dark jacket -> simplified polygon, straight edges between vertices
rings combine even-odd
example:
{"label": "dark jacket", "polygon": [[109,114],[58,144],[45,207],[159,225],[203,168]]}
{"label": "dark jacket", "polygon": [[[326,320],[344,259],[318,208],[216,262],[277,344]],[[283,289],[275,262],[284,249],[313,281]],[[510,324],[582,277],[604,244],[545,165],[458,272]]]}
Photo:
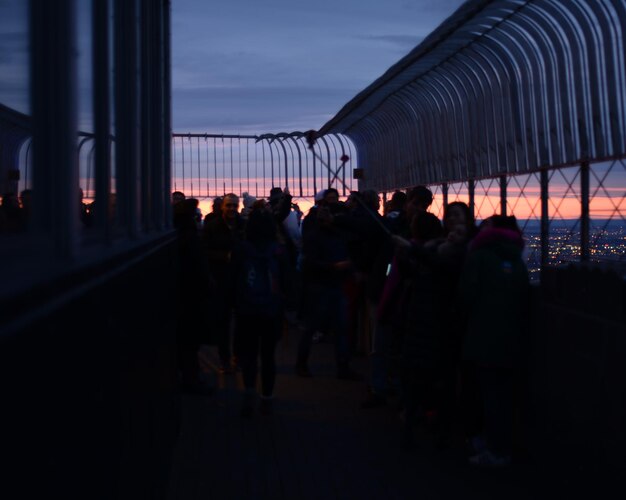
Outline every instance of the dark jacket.
{"label": "dark jacket", "polygon": [[282,312],[284,300],[284,285],[285,252],[282,246],[272,242],[263,245],[253,244],[248,241],[241,241],[235,246],[231,265],[232,278],[235,288],[235,310],[237,314],[276,317]]}
{"label": "dark jacket", "polygon": [[440,369],[444,348],[442,336],[442,321],[448,320],[441,315],[445,301],[441,278],[436,258],[437,246],[431,244],[420,248],[420,258],[411,260],[410,273],[410,285],[409,292],[406,302],[406,310],[398,313],[404,315],[405,326],[404,331],[403,356],[406,367],[436,375]]}
{"label": "dark jacket", "polygon": [[386,226],[386,220],[376,212],[357,205],[357,208],[349,213],[337,215],[333,223],[346,235],[348,252],[356,270],[366,277],[366,295],[374,304],[379,301],[384,285],[387,269],[393,257],[393,247],[390,239],[382,226]]}
{"label": "dark jacket", "polygon": [[230,297],[234,291],[231,281],[231,275],[230,264],[233,251],[237,243],[244,239],[245,221],[238,215],[233,224],[229,226],[222,217],[213,218],[203,229],[203,233],[204,245],[210,273],[215,283],[220,288],[219,293]]}
{"label": "dark jacket", "polygon": [[521,235],[515,231],[496,228],[489,228],[481,231],[472,243],[460,281],[459,290],[468,318],[468,328],[464,344],[464,358],[480,364],[510,368],[517,364],[528,308],[529,281],[526,266],[521,256],[524,245]]}
{"label": "dark jacket", "polygon": [[318,225],[319,226],[308,232],[304,242],[303,252],[304,260],[303,269],[308,283],[326,286],[335,287],[341,286],[347,277],[349,272],[345,270],[338,270],[334,267],[336,263],[348,260],[348,251],[344,235],[337,228]]}

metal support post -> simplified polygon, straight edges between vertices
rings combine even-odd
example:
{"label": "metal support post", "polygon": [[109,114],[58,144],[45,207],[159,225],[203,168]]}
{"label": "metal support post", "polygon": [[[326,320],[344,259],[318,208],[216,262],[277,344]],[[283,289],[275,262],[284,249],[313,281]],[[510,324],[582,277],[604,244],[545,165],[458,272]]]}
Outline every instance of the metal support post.
{"label": "metal support post", "polygon": [[501,215],[506,216],[507,214],[507,175],[501,175],[499,179],[500,191],[500,203]]}
{"label": "metal support post", "polygon": [[[151,137],[153,156],[151,180],[151,202],[152,226],[157,230],[163,229],[164,209],[163,198],[161,194],[164,190],[164,182],[163,178],[164,164],[166,154],[165,149],[169,143],[164,142],[163,89],[164,74],[163,61],[163,2],[156,2],[153,8],[152,18],[153,26],[151,45],[153,52],[151,78],[152,82],[153,110]],[[208,194],[208,181],[207,183],[207,196]]]}
{"label": "metal support post", "polygon": [[77,131],[77,108],[76,104],[77,88],[76,6],[74,0],[30,0],[30,48],[31,104],[33,143],[34,191],[34,222],[35,230],[51,239],[53,254],[62,259],[70,259],[76,256],[78,245],[79,203],[79,185]]}
{"label": "metal support post", "polygon": [[442,190],[443,200],[443,202],[444,210],[446,206],[447,208],[448,202],[448,184],[444,182],[441,186]]}
{"label": "metal support post", "polygon": [[541,207],[541,227],[540,231],[541,247],[541,266],[542,270],[548,265],[550,252],[549,237],[550,226],[549,211],[549,174],[547,170],[543,169],[540,174],[540,185]]}
{"label": "metal support post", "polygon": [[474,179],[469,179],[468,182],[468,187],[469,205],[470,213],[473,220],[475,217],[475,183]]}
{"label": "metal support post", "polygon": [[95,225],[103,231],[104,242],[110,242],[110,223],[109,212],[111,181],[111,150],[110,127],[109,45],[109,16],[107,0],[93,0],[92,9],[93,42],[92,47],[93,101],[95,153],[95,196],[94,211]]}
{"label": "metal support post", "polygon": [[[163,32],[162,39],[162,66],[163,70],[162,77],[162,94],[161,94],[163,114],[163,122],[162,126],[164,151],[163,167],[161,172],[163,185],[164,186],[162,203],[164,208],[162,212],[164,216],[164,226],[169,229],[172,225],[172,219],[170,195],[171,189],[171,154],[172,148],[171,144],[172,140],[171,119],[172,114],[171,109],[171,36],[170,21],[171,11],[170,0],[162,0],[162,28]],[[217,182],[216,180],[215,191],[217,196]]]}
{"label": "metal support post", "polygon": [[590,167],[588,161],[583,161],[580,166],[581,188],[581,223],[580,242],[581,262],[588,262],[590,257]]}
{"label": "metal support post", "polygon": [[115,70],[115,125],[116,147],[115,151],[116,177],[116,193],[117,215],[119,224],[126,228],[128,236],[133,237],[137,236],[139,227],[138,215],[139,211],[139,181],[138,114],[137,44],[137,0],[114,0],[114,48]]}
{"label": "metal support post", "polygon": [[139,40],[140,62],[139,98],[140,106],[139,138],[140,150],[140,169],[139,174],[140,184],[139,188],[140,196],[140,202],[141,226],[146,230],[151,229],[151,180],[153,163],[156,159],[153,154],[156,145],[152,144],[152,130],[155,125],[153,121],[156,117],[153,111],[156,96],[153,96],[153,76],[152,72],[153,62],[153,53],[151,43],[151,39],[153,35],[152,24],[152,12],[153,2],[149,0],[140,0],[139,4],[140,12],[139,16],[140,22]]}

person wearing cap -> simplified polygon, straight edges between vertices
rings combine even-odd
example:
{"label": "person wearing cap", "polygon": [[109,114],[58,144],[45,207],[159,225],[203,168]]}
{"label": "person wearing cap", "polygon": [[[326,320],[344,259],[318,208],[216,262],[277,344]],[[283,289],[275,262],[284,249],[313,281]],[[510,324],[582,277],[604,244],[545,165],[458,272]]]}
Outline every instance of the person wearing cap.
{"label": "person wearing cap", "polygon": [[254,196],[252,196],[247,192],[242,193],[243,204],[243,208],[241,212],[241,216],[247,219],[252,209],[252,207],[257,200]]}

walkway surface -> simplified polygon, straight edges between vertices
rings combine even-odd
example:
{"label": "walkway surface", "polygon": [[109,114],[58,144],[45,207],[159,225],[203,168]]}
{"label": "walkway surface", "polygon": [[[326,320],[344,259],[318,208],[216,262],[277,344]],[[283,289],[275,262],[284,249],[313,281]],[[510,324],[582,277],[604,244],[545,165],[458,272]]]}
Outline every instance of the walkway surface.
{"label": "walkway surface", "polygon": [[[315,377],[303,380],[293,374],[296,335],[281,341],[277,349],[278,369],[274,414],[246,420],[239,416],[242,383],[240,374],[217,377],[220,388],[213,397],[185,396],[183,402],[183,421],[172,474],[170,499],[175,500],[208,499],[466,499],[496,499],[574,498],[567,478],[558,480],[541,475],[531,463],[519,463],[507,470],[477,470],[468,466],[460,445],[442,451],[437,449],[431,436],[424,431],[418,431],[418,448],[407,452],[401,445],[402,424],[398,412],[391,407],[365,410],[359,408],[366,395],[365,382],[340,381],[334,378],[332,345],[323,343],[314,346],[311,367]],[[353,364],[362,373],[366,373],[367,359],[357,358]]]}

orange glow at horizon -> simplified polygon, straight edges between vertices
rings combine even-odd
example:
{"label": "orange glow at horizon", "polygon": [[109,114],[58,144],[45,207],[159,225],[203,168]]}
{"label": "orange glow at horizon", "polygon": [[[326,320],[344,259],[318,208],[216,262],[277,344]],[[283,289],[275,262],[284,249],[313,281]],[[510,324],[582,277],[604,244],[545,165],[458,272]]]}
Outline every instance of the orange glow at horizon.
{"label": "orange glow at horizon", "polygon": [[[590,203],[590,217],[604,219],[613,216],[614,220],[619,220],[620,214],[626,214],[626,200],[622,198],[612,198],[596,196]],[[540,219],[541,209],[539,197],[531,197],[527,195],[527,199],[519,197],[515,198],[509,196],[507,211],[508,215],[515,215],[519,220]],[[549,200],[549,212],[551,218],[576,219],[580,217],[580,202],[575,196],[561,199],[557,198]],[[481,220],[500,212],[500,196],[475,195],[475,211],[477,220]],[[436,194],[429,211],[441,218],[443,214],[442,208],[443,198],[441,194]],[[305,215],[314,204],[311,197],[305,198],[294,197],[293,202],[297,204]],[[201,199],[198,204],[204,216],[212,210],[212,199]],[[449,196],[449,202],[458,201],[469,202],[468,196]],[[243,208],[240,199],[240,209]],[[616,207],[619,209],[615,215]]]}

